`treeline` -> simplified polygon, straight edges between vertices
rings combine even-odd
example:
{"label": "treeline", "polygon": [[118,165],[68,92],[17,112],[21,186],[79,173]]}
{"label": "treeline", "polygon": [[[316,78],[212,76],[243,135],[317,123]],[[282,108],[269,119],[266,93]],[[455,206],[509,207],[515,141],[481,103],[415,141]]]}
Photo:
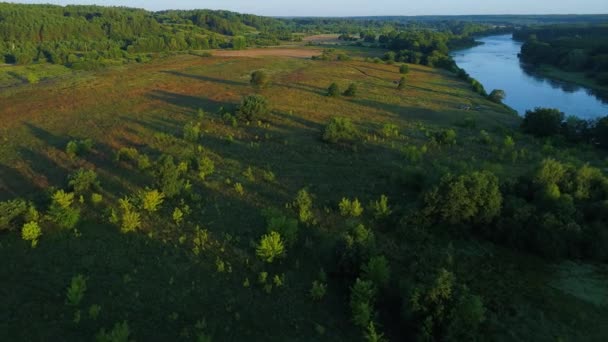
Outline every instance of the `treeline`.
{"label": "treeline", "polygon": [[145,53],[207,49],[212,48],[243,48],[249,45],[267,45],[278,44],[279,40],[291,40],[291,29],[286,21],[249,15],[245,15],[224,11],[199,10],[195,11],[169,11],[153,13],[144,10],[120,7],[28,5],[1,3],[0,8],[0,62],[22,64],[43,61],[77,67],[92,68],[113,60],[122,59],[142,61],[147,58]]}
{"label": "treeline", "polygon": [[595,79],[599,84],[608,85],[608,25],[562,25],[543,27],[532,27],[519,30],[514,33],[514,38],[525,42],[522,47],[520,57],[525,62],[537,65],[542,64],[550,65],[566,71],[579,72],[585,72],[587,77]]}

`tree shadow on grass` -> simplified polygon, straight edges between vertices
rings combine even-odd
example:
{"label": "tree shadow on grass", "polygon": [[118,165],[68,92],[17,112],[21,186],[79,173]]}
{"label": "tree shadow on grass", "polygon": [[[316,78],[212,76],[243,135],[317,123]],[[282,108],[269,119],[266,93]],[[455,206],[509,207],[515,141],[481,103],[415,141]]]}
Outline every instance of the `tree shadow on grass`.
{"label": "tree shadow on grass", "polygon": [[193,114],[200,108],[205,110],[214,112],[219,111],[219,109],[223,107],[227,109],[230,108],[235,107],[235,104],[226,103],[200,97],[170,92],[162,90],[156,90],[146,95],[146,96],[151,99],[165,102],[171,105],[187,109]]}
{"label": "tree shadow on grass", "polygon": [[208,76],[188,74],[176,71],[160,71],[163,73],[170,74],[179,77],[185,77],[194,79],[206,82],[217,83],[224,84],[232,86],[249,86],[249,83],[235,81],[217,78],[210,77]]}

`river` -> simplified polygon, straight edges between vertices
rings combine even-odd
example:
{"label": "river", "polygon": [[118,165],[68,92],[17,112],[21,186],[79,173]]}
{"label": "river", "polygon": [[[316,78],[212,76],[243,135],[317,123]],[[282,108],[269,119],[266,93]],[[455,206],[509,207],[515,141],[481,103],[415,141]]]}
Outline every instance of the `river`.
{"label": "river", "polygon": [[469,49],[454,51],[452,56],[459,67],[464,69],[471,76],[483,84],[488,93],[494,89],[501,89],[505,91],[506,97],[504,103],[516,110],[522,115],[528,110],[538,107],[556,108],[568,115],[574,115],[584,119],[591,119],[608,115],[608,102],[595,96],[591,90],[566,82],[551,80],[534,73],[520,63],[518,56],[522,43],[513,40],[511,35],[488,36],[478,40],[484,44]]}

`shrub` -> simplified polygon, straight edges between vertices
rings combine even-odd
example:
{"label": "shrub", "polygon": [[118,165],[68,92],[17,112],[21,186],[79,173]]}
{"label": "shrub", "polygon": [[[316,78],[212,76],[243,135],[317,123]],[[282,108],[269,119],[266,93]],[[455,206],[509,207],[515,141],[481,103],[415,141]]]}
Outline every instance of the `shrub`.
{"label": "shrub", "polygon": [[504,90],[496,89],[495,88],[488,96],[488,98],[492,101],[496,103],[503,103],[501,102],[505,100],[506,94]]}
{"label": "shrub", "polygon": [[332,97],[338,97],[340,94],[340,90],[338,84],[334,82],[328,88],[327,92],[327,96]]}
{"label": "shrub", "polygon": [[405,77],[401,77],[398,83],[397,88],[398,90],[402,90],[405,89],[406,85],[406,81],[407,81]]}
{"label": "shrub", "polygon": [[404,154],[406,159],[412,163],[416,163],[422,160],[422,158],[427,151],[427,147],[423,146],[419,148],[416,146],[411,145],[404,147],[402,151]]}
{"label": "shrub", "polygon": [[71,159],[73,159],[81,155],[88,153],[92,150],[94,143],[92,139],[86,139],[82,140],[75,140],[69,141],[66,147],[66,152]]}
{"label": "shrub", "polygon": [[22,230],[22,239],[26,241],[31,241],[31,245],[33,249],[37,246],[38,240],[42,233],[41,229],[38,223],[36,222],[30,222],[23,225]]}
{"label": "shrub", "polygon": [[326,126],[323,135],[323,140],[327,142],[333,143],[346,142],[352,142],[359,136],[359,132],[350,119],[341,117],[333,117],[330,121]]}
{"label": "shrub", "polygon": [[101,203],[103,200],[103,195],[102,195],[98,193],[94,193],[92,194],[91,195],[91,202],[96,205]]}
{"label": "shrub", "polygon": [[390,270],[387,259],[383,256],[377,256],[371,258],[362,268],[363,278],[371,281],[378,287],[384,287],[388,284],[390,277]]}
{"label": "shrub", "polygon": [[351,288],[350,305],[353,317],[353,320],[355,324],[363,328],[367,327],[370,321],[372,321],[373,315],[373,303],[376,292],[376,290],[372,282],[357,278],[355,283]]}
{"label": "shrub", "polygon": [[370,204],[370,208],[373,213],[375,219],[383,219],[389,217],[392,212],[392,211],[388,204],[388,197],[384,195],[381,195],[380,199],[372,202]]}
{"label": "shrub", "polygon": [[448,174],[441,179],[440,184],[424,196],[425,210],[426,214],[438,221],[452,224],[467,223],[479,223],[486,224],[490,222],[500,214],[502,202],[502,197],[496,176],[488,171],[482,171],[456,176]]}
{"label": "shrub", "polygon": [[284,238],[287,245],[291,246],[297,241],[298,229],[298,220],[290,218],[285,215],[280,211],[276,209],[266,209],[262,214],[266,217],[267,225],[267,232],[277,232]]}
{"label": "shrub", "polygon": [[97,178],[97,173],[93,170],[80,169],[69,176],[69,180],[68,185],[73,189],[75,193],[80,194],[86,193],[91,190],[100,190],[100,184]]}
{"label": "shrub", "polygon": [[250,121],[254,121],[263,116],[267,115],[270,111],[269,104],[266,98],[260,95],[249,95],[243,99],[238,109],[237,113],[239,117],[245,120]]}
{"label": "shrub", "polygon": [[521,127],[524,132],[530,134],[540,137],[546,137],[559,134],[561,129],[562,123],[564,120],[564,113],[563,113],[556,109],[542,108],[537,108],[533,111],[526,111]]}
{"label": "shrub", "polygon": [[157,184],[160,190],[167,198],[171,198],[179,194],[184,188],[185,183],[181,176],[184,170],[174,163],[173,157],[168,155],[164,155],[157,161],[157,169],[155,173],[157,178]]}
{"label": "shrub", "polygon": [[78,306],[82,299],[87,288],[86,279],[83,275],[79,274],[79,275],[73,277],[69,286],[66,293],[67,304],[73,306]]}
{"label": "shrub", "polygon": [[28,207],[26,201],[19,199],[1,202],[0,203],[0,231],[10,229],[13,225],[17,219],[26,213]]}
{"label": "shrub", "polygon": [[259,70],[258,71],[254,71],[251,75],[251,79],[250,81],[251,85],[258,87],[262,87],[267,86],[270,81],[270,77],[269,76],[265,71]]}
{"label": "shrub", "polygon": [[147,211],[151,213],[156,212],[160,207],[164,201],[165,197],[163,193],[157,190],[147,190],[140,193],[140,200],[142,204],[142,208]]}
{"label": "shrub", "polygon": [[409,73],[409,66],[407,64],[403,64],[401,65],[399,70],[401,74],[405,74]]}
{"label": "shrub", "polygon": [[183,130],[183,134],[184,140],[192,142],[196,142],[199,140],[201,131],[201,127],[200,123],[196,123],[190,122],[186,124],[185,123]]}
{"label": "shrub", "polygon": [[433,136],[433,138],[438,144],[443,145],[454,145],[456,144],[456,140],[457,134],[453,129],[449,129],[447,130],[442,130],[438,132],[436,132]]}
{"label": "shrub", "polygon": [[101,329],[96,336],[96,342],[129,342],[129,338],[130,332],[129,327],[126,321],[115,324],[112,329],[107,333],[105,329]]}
{"label": "shrub", "polygon": [[234,184],[234,188],[237,194],[241,196],[242,196],[246,193],[245,192],[243,185],[240,183],[238,182]]}
{"label": "shrub", "polygon": [[214,173],[215,169],[215,165],[212,159],[209,158],[205,156],[204,156],[198,160],[198,165],[199,177],[203,180],[208,176]]}
{"label": "shrub", "polygon": [[347,88],[343,94],[344,96],[351,97],[355,97],[357,94],[357,86],[355,83],[351,83],[348,88]]}
{"label": "shrub", "polygon": [[52,195],[52,202],[48,212],[48,214],[51,220],[61,227],[67,229],[71,229],[75,227],[78,222],[80,217],[80,213],[78,209],[72,207],[74,199],[74,193],[67,193],[62,190],[59,190]]}
{"label": "shrub", "polygon": [[271,263],[276,259],[283,257],[285,254],[285,248],[281,236],[278,232],[273,231],[263,236],[262,237],[256,249],[256,253],[259,258],[266,262]]}
{"label": "shrub", "polygon": [[313,201],[311,196],[306,189],[301,189],[297,194],[293,205],[297,211],[300,222],[309,224],[314,222],[314,215],[312,211],[312,207]]}
{"label": "shrub", "polygon": [[326,294],[327,289],[327,285],[323,283],[316,280],[312,282],[312,286],[310,290],[310,295],[314,301],[321,301],[324,297]]}
{"label": "shrub", "polygon": [[376,330],[376,327],[373,321],[370,321],[368,326],[366,329],[364,336],[364,341],[369,342],[384,342],[388,341],[384,338],[384,335]]}
{"label": "shrub", "polygon": [[358,199],[356,199],[356,198],[352,201],[346,198],[343,198],[339,204],[339,207],[341,215],[345,217],[360,217],[363,212],[363,208],[360,203]]}
{"label": "shrub", "polygon": [[395,124],[387,123],[383,125],[382,132],[383,136],[387,138],[394,137],[398,137],[400,133],[399,132],[399,128]]}
{"label": "shrub", "polygon": [[141,221],[139,213],[135,212],[135,208],[127,197],[119,200],[119,204],[122,214],[120,218],[112,218],[116,223],[120,223],[121,232],[126,233],[132,232],[138,229],[141,225]]}

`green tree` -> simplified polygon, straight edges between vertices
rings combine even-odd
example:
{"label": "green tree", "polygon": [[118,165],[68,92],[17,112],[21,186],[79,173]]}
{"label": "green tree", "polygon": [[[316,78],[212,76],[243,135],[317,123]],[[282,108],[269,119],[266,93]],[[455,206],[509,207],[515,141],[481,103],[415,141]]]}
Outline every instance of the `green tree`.
{"label": "green tree", "polygon": [[97,174],[94,170],[79,169],[79,170],[69,176],[69,186],[73,189],[76,194],[82,194],[92,190],[100,190],[100,185]]}
{"label": "green tree", "polygon": [[313,200],[311,196],[306,189],[302,189],[298,191],[298,192],[294,201],[293,206],[297,211],[300,222],[310,224],[314,222],[314,215],[312,210]]}
{"label": "green tree", "polygon": [[483,171],[479,172],[474,172],[458,176],[448,174],[441,179],[440,184],[424,196],[425,207],[425,211],[428,216],[442,222],[453,224],[468,223],[472,223],[485,224],[489,223],[500,214],[502,203],[502,195],[499,188],[498,180],[495,175],[488,171]]}
{"label": "green tree", "polygon": [[202,156],[198,161],[198,166],[199,176],[203,181],[208,176],[214,173],[215,169],[215,164],[212,159],[206,156]]}
{"label": "green tree", "polygon": [[190,123],[185,124],[183,130],[183,134],[184,140],[192,142],[196,142],[199,140],[201,132],[201,125],[202,124],[198,123],[188,122]]}
{"label": "green tree", "polygon": [[79,274],[80,275],[74,276],[71,280],[70,285],[67,289],[66,293],[67,303],[72,306],[78,306],[82,299],[87,288],[87,283],[86,279],[83,275]]}
{"label": "green tree", "polygon": [[563,113],[556,109],[542,108],[537,108],[532,111],[526,111],[524,118],[521,125],[522,129],[525,133],[531,134],[540,137],[546,137],[559,134],[564,120],[564,113]]}
{"label": "green tree", "polygon": [[316,280],[314,281],[313,281],[310,293],[311,296],[314,301],[320,301],[325,297],[327,289],[327,285],[323,283]]}
{"label": "green tree", "polygon": [[169,155],[163,155],[158,159],[155,173],[157,180],[157,184],[160,190],[167,198],[171,198],[179,194],[184,188],[185,183],[182,177],[184,170],[174,163],[173,157]]}
{"label": "green tree", "polygon": [[340,94],[340,90],[338,84],[334,82],[328,88],[327,92],[327,96],[332,97],[338,97]]}
{"label": "green tree", "polygon": [[96,336],[96,342],[129,342],[130,329],[126,321],[120,323],[116,323],[110,331],[106,331],[105,329],[101,329]]}
{"label": "green tree", "polygon": [[51,220],[61,227],[67,229],[71,229],[75,227],[79,220],[80,216],[80,211],[73,207],[74,193],[67,193],[62,190],[53,193],[51,205],[49,208],[48,214]]}
{"label": "green tree", "polygon": [[357,86],[355,83],[351,83],[348,88],[347,88],[343,94],[344,96],[351,97],[355,97],[357,94]]}
{"label": "green tree", "polygon": [[261,70],[257,70],[252,73],[250,82],[252,86],[259,87],[264,87],[268,85],[270,81],[270,77],[269,76],[265,71]]}
{"label": "green tree", "polygon": [[276,259],[283,257],[285,254],[285,248],[284,243],[279,233],[274,231],[262,236],[262,237],[256,249],[256,253],[259,258],[266,262],[271,263]]}
{"label": "green tree", "polygon": [[355,141],[360,135],[358,129],[354,125],[350,119],[341,117],[332,117],[329,123],[327,124],[323,133],[323,140],[330,143],[351,142]]}
{"label": "green tree", "polygon": [[274,231],[279,233],[285,240],[285,241],[288,246],[292,246],[297,241],[298,231],[298,220],[293,218],[288,217],[280,211],[276,209],[266,209],[262,214],[266,217],[267,225],[267,232],[269,233]]}
{"label": "green tree", "polygon": [[401,74],[408,74],[409,72],[409,66],[407,64],[403,64],[401,65],[399,70]]}
{"label": "green tree", "polygon": [[243,99],[239,107],[237,112],[238,116],[245,120],[250,121],[254,121],[266,115],[270,112],[269,104],[266,98],[260,95],[249,95]]}
{"label": "green tree", "polygon": [[232,41],[232,48],[235,50],[242,50],[246,48],[247,46],[247,42],[245,37],[241,36],[235,36]]}
{"label": "green tree", "polygon": [[342,198],[341,202],[339,203],[339,207],[341,215],[345,217],[357,217],[361,216],[363,212],[363,208],[361,204],[358,199],[351,200],[347,198]]}
{"label": "green tree", "polygon": [[42,234],[42,230],[37,222],[30,222],[23,225],[22,230],[22,239],[26,241],[31,241],[31,245],[33,249],[37,246],[38,240]]}
{"label": "green tree", "polygon": [[495,89],[488,95],[488,98],[492,101],[496,103],[501,103],[503,102],[506,96],[505,90]]}
{"label": "green tree", "polygon": [[350,304],[353,317],[353,320],[358,327],[366,328],[373,319],[373,309],[376,292],[376,288],[371,281],[363,280],[357,278],[355,284],[351,287]]}
{"label": "green tree", "polygon": [[160,207],[164,201],[165,197],[163,193],[155,189],[153,190],[148,190],[140,192],[140,200],[142,204],[142,208],[147,211],[151,213],[156,212]]}
{"label": "green tree", "polygon": [[387,286],[390,279],[390,268],[387,259],[383,256],[375,256],[370,259],[362,268],[363,278],[371,281],[379,288]]}

